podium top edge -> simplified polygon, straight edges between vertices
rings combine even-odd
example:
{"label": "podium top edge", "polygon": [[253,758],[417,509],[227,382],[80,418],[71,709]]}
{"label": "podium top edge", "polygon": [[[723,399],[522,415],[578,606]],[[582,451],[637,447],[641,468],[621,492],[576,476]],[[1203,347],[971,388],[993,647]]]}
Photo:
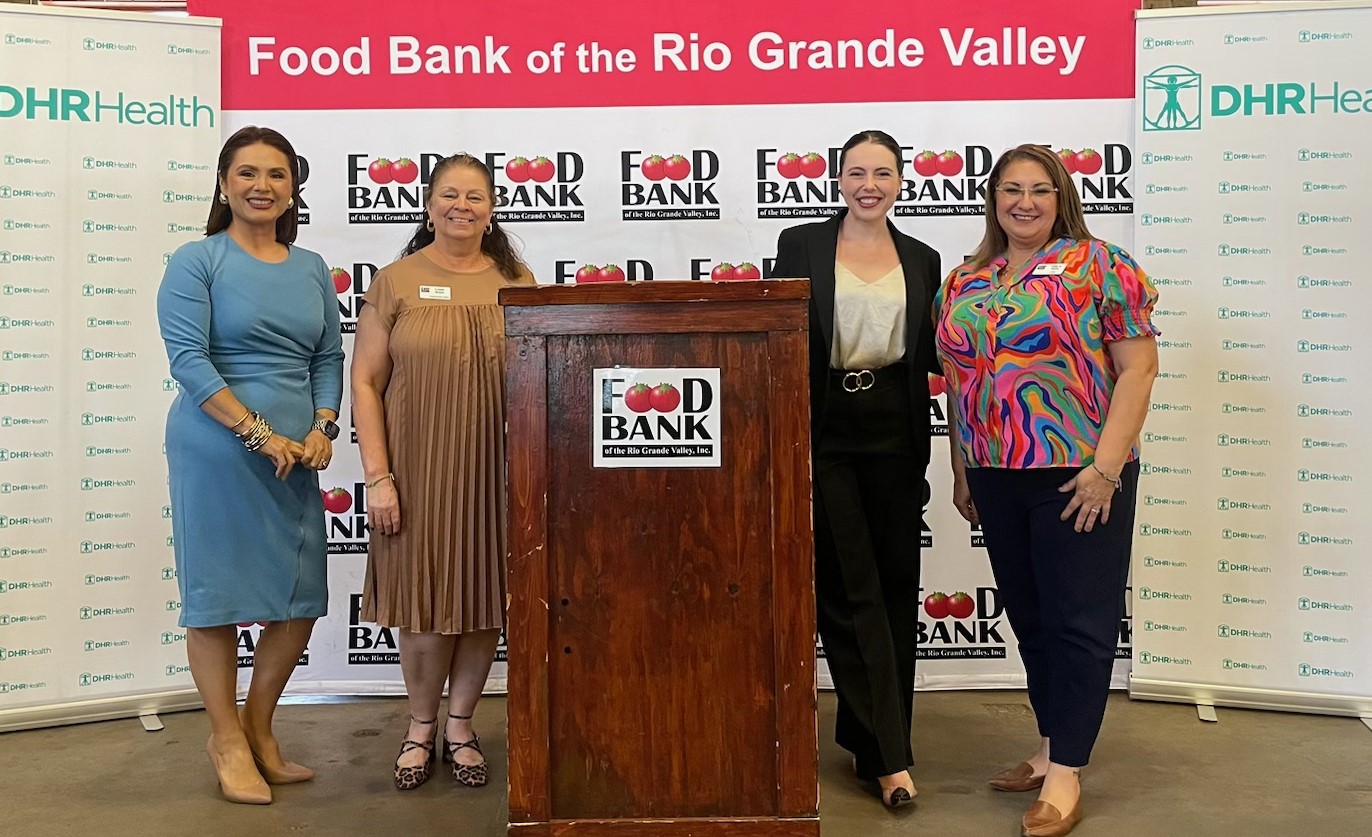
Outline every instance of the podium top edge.
{"label": "podium top edge", "polygon": [[755,302],[809,300],[809,279],[767,279],[763,280],[719,282],[707,281],[672,280],[506,287],[499,291],[499,303],[503,306],[526,306],[734,301]]}

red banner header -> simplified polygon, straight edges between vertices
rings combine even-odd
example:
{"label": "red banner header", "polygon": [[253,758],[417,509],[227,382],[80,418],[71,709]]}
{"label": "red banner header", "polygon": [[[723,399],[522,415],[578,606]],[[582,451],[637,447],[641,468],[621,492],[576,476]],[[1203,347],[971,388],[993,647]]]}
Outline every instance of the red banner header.
{"label": "red banner header", "polygon": [[987,0],[978,4],[874,0],[846,7],[816,0],[794,0],[783,5],[712,0],[675,6],[509,0],[474,13],[472,6],[427,0],[392,0],[384,5],[348,0],[188,0],[190,13],[223,18],[223,107],[227,110],[506,108],[1122,98],[1133,97],[1133,12],[1138,0],[1038,0]]}

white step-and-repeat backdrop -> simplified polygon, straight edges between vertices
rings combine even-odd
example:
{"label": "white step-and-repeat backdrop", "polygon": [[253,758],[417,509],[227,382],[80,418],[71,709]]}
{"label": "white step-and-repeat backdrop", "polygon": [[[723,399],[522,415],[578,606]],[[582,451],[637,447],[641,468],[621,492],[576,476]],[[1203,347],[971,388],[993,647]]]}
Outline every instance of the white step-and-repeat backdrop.
{"label": "white step-and-repeat backdrop", "polygon": [[[705,280],[720,263],[751,263],[767,273],[780,229],[829,215],[842,204],[832,174],[842,142],[861,128],[884,128],[905,146],[905,185],[895,210],[897,226],[940,250],[948,270],[979,242],[987,172],[1001,150],[1026,141],[1061,149],[1083,194],[1094,233],[1129,246],[1137,162],[1131,146],[1133,7],[1129,0],[1099,2],[1088,17],[1077,2],[918,4],[881,0],[836,12],[833,4],[805,0],[776,8],[720,2],[654,7],[650,15],[627,15],[611,4],[505,3],[498,19],[478,19],[452,4],[397,0],[380,16],[370,2],[191,1],[191,12],[223,18],[225,129],[260,123],[283,130],[309,164],[304,196],[310,218],[299,239],[333,266],[345,330],[353,327],[361,296],[377,270],[393,259],[422,217],[421,194],[433,162],[460,149],[484,157],[495,171],[501,218],[523,243],[525,257],[540,282],[567,282],[585,265],[617,265],[632,279]],[[922,688],[1018,687],[1024,678],[978,536],[951,508],[946,439],[937,438],[924,516],[924,596],[944,593],[922,612],[919,681]],[[320,623],[292,691],[397,692],[401,687],[392,634],[357,618],[365,563],[365,495],[355,446],[344,446],[325,475],[331,550],[331,615]],[[1130,651],[1128,619],[1121,625],[1119,685]],[[942,397],[929,404],[940,432],[947,433]],[[503,688],[503,663],[497,663],[490,687]]]}
{"label": "white step-and-repeat backdrop", "polygon": [[[991,2],[962,7],[877,0],[835,16],[832,4],[801,0],[779,10],[712,1],[630,17],[608,4],[505,3],[499,22],[479,21],[448,3],[397,0],[380,16],[369,2],[191,0],[191,13],[224,19],[223,31],[189,21],[8,11],[0,15],[0,124],[3,128],[0,369],[0,522],[0,727],[67,721],[191,703],[182,634],[177,632],[161,427],[172,392],[152,306],[165,255],[203,229],[219,141],[244,123],[282,129],[305,159],[301,245],[319,251],[332,267],[346,330],[374,273],[394,258],[421,216],[421,192],[435,160],[459,150],[481,155],[495,171],[502,213],[540,282],[567,282],[585,264],[617,265],[632,279],[703,280],[722,264],[751,263],[767,273],[780,229],[832,214],[841,204],[832,173],[842,141],[861,128],[887,129],[905,146],[905,183],[895,211],[897,226],[940,250],[949,269],[979,241],[987,172],[1001,150],[1024,141],[1050,144],[1072,168],[1095,234],[1130,247],[1139,162],[1133,148],[1133,0],[1103,0],[1085,17],[1075,1]],[[924,539],[920,688],[1019,687],[1024,678],[978,536],[951,508],[945,437],[939,436],[929,474]],[[289,689],[295,693],[400,693],[393,635],[358,618],[366,549],[365,498],[355,445],[343,444],[325,475],[331,604]],[[1121,624],[1117,685],[1123,683],[1132,647],[1128,617]],[[250,668],[258,626],[240,626],[240,667]],[[943,398],[929,403],[938,432],[947,435]],[[489,687],[504,689],[504,663],[497,663]]]}
{"label": "white step-and-repeat backdrop", "polygon": [[151,711],[197,703],[187,669],[173,556],[162,439],[166,410],[176,392],[158,333],[154,302],[165,260],[177,246],[203,233],[221,133],[219,30],[212,24],[147,16],[47,10],[7,5],[0,9],[0,728]]}
{"label": "white step-and-repeat backdrop", "polygon": [[1313,3],[1304,8],[1269,12],[1146,14],[1139,20],[1136,58],[1138,79],[1136,252],[1160,284],[1161,368],[1149,424],[1135,550],[1135,657],[1130,689],[1134,697],[1372,716],[1372,569],[1360,550],[1372,542],[1372,519],[1362,507],[1372,476],[1372,448],[1358,434],[1372,412],[1368,390],[1366,296],[1360,289],[1372,219],[1372,63],[1372,4]]}

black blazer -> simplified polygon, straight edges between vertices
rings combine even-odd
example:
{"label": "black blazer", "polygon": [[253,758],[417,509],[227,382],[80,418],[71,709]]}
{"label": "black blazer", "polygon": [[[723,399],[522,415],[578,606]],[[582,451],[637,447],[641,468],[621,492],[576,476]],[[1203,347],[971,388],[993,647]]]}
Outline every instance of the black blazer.
{"label": "black blazer", "polygon": [[[809,278],[811,283],[810,316],[810,378],[812,443],[819,443],[832,353],[835,298],[835,264],[839,226],[848,209],[843,209],[836,216],[825,221],[787,228],[779,235],[776,259],[770,275],[774,278]],[[904,359],[910,374],[911,423],[917,455],[927,464],[929,451],[930,421],[928,373],[940,373],[934,350],[932,315],[934,296],[942,280],[941,260],[937,251],[898,230],[888,218],[887,223],[901,261],[906,289],[906,349]]]}

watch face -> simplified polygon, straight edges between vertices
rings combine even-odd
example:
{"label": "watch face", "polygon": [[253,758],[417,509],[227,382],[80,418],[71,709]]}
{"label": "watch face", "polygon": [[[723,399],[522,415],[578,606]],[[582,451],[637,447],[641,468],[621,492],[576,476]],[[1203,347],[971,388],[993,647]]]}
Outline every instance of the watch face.
{"label": "watch face", "polygon": [[338,437],[339,433],[339,428],[337,424],[330,420],[319,420],[316,425],[321,432],[332,441]]}

